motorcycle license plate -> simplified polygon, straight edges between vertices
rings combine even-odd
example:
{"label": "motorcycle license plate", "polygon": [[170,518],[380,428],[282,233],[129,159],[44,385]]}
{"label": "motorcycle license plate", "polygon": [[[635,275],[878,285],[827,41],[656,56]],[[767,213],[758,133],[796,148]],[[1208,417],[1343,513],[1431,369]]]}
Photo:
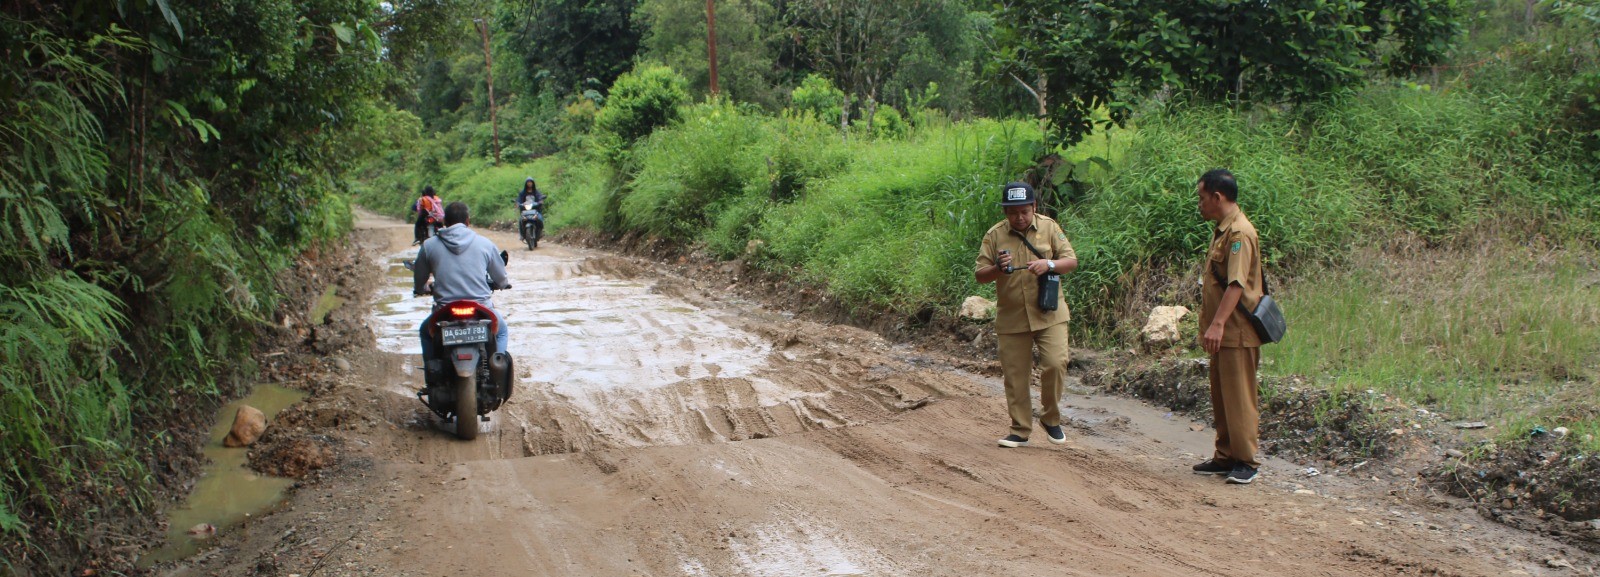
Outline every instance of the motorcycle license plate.
{"label": "motorcycle license plate", "polygon": [[466,344],[484,343],[488,341],[489,335],[489,327],[487,323],[476,323],[471,325],[452,327],[441,327],[443,345],[448,346]]}

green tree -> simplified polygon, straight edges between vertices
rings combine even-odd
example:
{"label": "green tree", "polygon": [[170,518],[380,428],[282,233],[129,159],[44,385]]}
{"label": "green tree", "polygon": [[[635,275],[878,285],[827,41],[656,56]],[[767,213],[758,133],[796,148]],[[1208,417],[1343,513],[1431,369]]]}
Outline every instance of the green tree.
{"label": "green tree", "polygon": [[471,89],[468,83],[475,79],[457,77],[452,70],[451,61],[441,58],[434,58],[421,63],[415,90],[414,104],[412,109],[428,129],[434,131],[446,130],[457,118],[454,114],[466,101]]}
{"label": "green tree", "polygon": [[[767,0],[716,0],[716,20],[719,87],[728,98],[770,106],[778,105],[772,44],[777,27],[777,12]],[[707,26],[704,0],[643,0],[635,14],[635,20],[644,32],[643,55],[645,59],[664,63],[684,75],[692,92],[698,96],[709,92],[709,60],[707,56]]]}
{"label": "green tree", "polygon": [[339,195],[353,158],[350,133],[377,110],[374,101],[385,77],[377,2],[363,0],[219,0],[211,2],[43,0],[0,6],[0,176],[0,379],[0,574],[78,574],[92,561],[102,561],[99,572],[129,572],[126,561],[85,559],[88,542],[145,543],[158,482],[179,480],[146,468],[175,443],[167,428],[193,426],[246,365],[251,339],[273,313],[275,273],[312,242],[336,236],[349,226],[348,207]]}
{"label": "green tree", "polygon": [[[870,126],[877,101],[900,101],[907,92],[921,92],[928,82],[964,87],[960,74],[962,56],[972,30],[963,1],[955,0],[796,0],[789,5],[785,17],[790,33],[814,70],[827,74],[848,96],[845,110],[852,111],[860,104]],[[952,77],[938,71],[955,71]]]}
{"label": "green tree", "polygon": [[663,65],[646,64],[620,76],[612,87],[603,107],[595,116],[594,129],[607,141],[602,145],[614,154],[624,151],[659,127],[666,125],[679,119],[679,108],[689,102],[685,79],[674,70]]}
{"label": "green tree", "polygon": [[1114,0],[1090,3],[1061,0],[1007,0],[997,9],[997,22],[1002,22],[996,55],[1008,75],[1034,92],[1051,123],[1055,140],[1073,144],[1092,129],[1091,118],[1098,109],[1107,109],[1110,123],[1124,123],[1131,111],[1128,99],[1166,88],[1208,100],[1303,102],[1321,98],[1358,83],[1376,62],[1394,71],[1430,65],[1444,56],[1458,29],[1455,0],[1290,0],[1274,2],[1250,2],[1238,0]]}
{"label": "green tree", "polygon": [[984,13],[970,10],[961,2],[939,2],[930,6],[931,12],[921,21],[919,29],[901,44],[893,72],[886,83],[882,100],[904,107],[912,106],[911,99],[926,92],[930,85],[938,85],[938,97],[928,104],[952,112],[970,109],[971,88],[975,80],[974,62],[981,52],[979,27],[985,24],[987,17]]}
{"label": "green tree", "polygon": [[508,34],[508,48],[522,59],[528,86],[562,95],[607,87],[631,67],[640,46],[641,35],[632,18],[639,0],[506,0],[498,7],[499,28]]}

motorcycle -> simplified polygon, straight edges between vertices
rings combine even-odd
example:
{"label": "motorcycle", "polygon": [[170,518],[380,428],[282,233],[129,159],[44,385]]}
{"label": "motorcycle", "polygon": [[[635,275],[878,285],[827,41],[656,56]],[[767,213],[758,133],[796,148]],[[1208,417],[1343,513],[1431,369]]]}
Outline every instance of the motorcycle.
{"label": "motorcycle", "polygon": [[[490,353],[502,319],[492,310],[473,300],[461,300],[438,305],[425,322],[427,338],[432,339],[433,356],[423,358],[425,387],[417,392],[418,399],[434,413],[446,422],[454,421],[456,436],[464,440],[474,440],[480,429],[480,423],[488,421],[488,415],[509,399],[513,391],[514,364],[510,354],[503,352]],[[432,293],[430,284],[418,296]],[[508,260],[508,254],[501,251],[502,260]],[[406,268],[412,268],[413,262],[405,261]]]}
{"label": "motorcycle", "polygon": [[544,224],[541,211],[542,204],[532,198],[527,198],[521,204],[521,213],[518,228],[520,237],[527,245],[530,250],[535,249],[542,235]]}

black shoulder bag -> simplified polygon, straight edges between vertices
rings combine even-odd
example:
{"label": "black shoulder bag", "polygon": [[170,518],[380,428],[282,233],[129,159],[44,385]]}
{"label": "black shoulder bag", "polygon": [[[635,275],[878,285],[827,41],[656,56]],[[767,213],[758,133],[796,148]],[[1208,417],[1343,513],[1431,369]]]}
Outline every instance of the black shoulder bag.
{"label": "black shoulder bag", "polygon": [[[1242,301],[1237,304],[1238,309],[1253,327],[1263,344],[1277,343],[1282,340],[1286,332],[1286,321],[1279,306],[1270,294],[1270,289],[1265,274],[1263,265],[1261,275],[1263,295],[1253,310],[1247,309]],[[1226,279],[1214,274],[1220,284],[1226,287]]]}
{"label": "black shoulder bag", "polygon": [[1286,331],[1286,321],[1280,308],[1270,294],[1270,289],[1266,280],[1263,266],[1262,275],[1263,295],[1252,312],[1244,310],[1243,303],[1239,303],[1240,310],[1244,312],[1263,343],[1275,343],[1282,340]]}
{"label": "black shoulder bag", "polygon": [[[1039,285],[1037,306],[1043,311],[1054,311],[1058,309],[1060,297],[1060,274],[1052,271],[1037,277]],[[1040,259],[1047,258],[1028,241],[1025,234],[1018,233],[1024,245]]]}

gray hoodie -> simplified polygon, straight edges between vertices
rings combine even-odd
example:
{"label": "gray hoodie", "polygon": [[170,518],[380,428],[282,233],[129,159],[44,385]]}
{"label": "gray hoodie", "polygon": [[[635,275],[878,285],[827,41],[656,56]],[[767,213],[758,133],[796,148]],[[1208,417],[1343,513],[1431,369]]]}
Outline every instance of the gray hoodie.
{"label": "gray hoodie", "polygon": [[473,300],[493,309],[491,285],[503,288],[509,284],[506,270],[498,249],[490,240],[472,231],[465,224],[455,224],[440,230],[438,235],[425,241],[419,250],[414,266],[414,292],[422,292],[431,273],[434,280],[433,291],[436,305],[459,300]]}

